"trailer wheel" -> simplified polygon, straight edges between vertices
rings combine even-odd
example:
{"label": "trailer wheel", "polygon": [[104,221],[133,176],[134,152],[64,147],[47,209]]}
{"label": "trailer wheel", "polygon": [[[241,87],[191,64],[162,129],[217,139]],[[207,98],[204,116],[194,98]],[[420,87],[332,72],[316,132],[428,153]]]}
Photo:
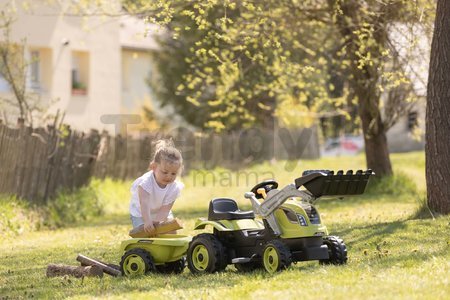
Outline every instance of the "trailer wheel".
{"label": "trailer wheel", "polygon": [[187,256],[188,267],[192,273],[196,274],[203,273],[212,273],[224,270],[227,265],[226,250],[218,238],[212,234],[208,234],[204,233],[197,236],[193,238],[189,245]]}
{"label": "trailer wheel", "polygon": [[150,271],[154,271],[155,267],[151,256],[148,252],[143,249],[136,248],[128,251],[123,255],[120,264],[121,270],[123,275],[128,276],[143,275]]}
{"label": "trailer wheel", "polygon": [[318,262],[321,264],[332,264],[339,265],[346,264],[348,259],[347,256],[347,249],[345,244],[342,239],[341,239],[337,236],[327,236],[329,237],[325,237],[323,243],[328,247],[329,259],[321,260]]}
{"label": "trailer wheel", "polygon": [[291,253],[289,249],[282,241],[278,240],[273,240],[265,245],[263,252],[262,259],[263,265],[267,272],[274,273],[280,271],[289,267],[292,262]]}
{"label": "trailer wheel", "polygon": [[182,259],[171,262],[166,263],[162,265],[157,265],[156,268],[158,272],[165,274],[171,274],[169,273],[179,274],[183,272],[184,271],[186,259],[184,258],[182,258]]}

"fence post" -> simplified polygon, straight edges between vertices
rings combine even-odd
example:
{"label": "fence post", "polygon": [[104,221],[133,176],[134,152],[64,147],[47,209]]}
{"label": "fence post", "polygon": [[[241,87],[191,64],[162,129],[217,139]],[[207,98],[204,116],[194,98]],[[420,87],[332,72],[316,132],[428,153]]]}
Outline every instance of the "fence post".
{"label": "fence post", "polygon": [[43,200],[45,204],[47,202],[50,194],[50,182],[52,177],[54,160],[54,156],[56,155],[57,149],[57,144],[55,141],[56,131],[54,127],[55,126],[49,125],[47,127],[49,133],[49,137],[47,147],[47,170],[45,178],[46,178],[45,183],[45,188]]}
{"label": "fence post", "polygon": [[23,152],[27,150],[27,145],[26,132],[23,118],[18,118],[17,123],[18,135],[17,139],[17,143],[13,144],[15,148],[13,153],[16,157],[15,162],[14,174],[15,181],[14,190],[14,194],[20,197],[22,196],[21,189],[23,182],[25,171],[26,153]]}

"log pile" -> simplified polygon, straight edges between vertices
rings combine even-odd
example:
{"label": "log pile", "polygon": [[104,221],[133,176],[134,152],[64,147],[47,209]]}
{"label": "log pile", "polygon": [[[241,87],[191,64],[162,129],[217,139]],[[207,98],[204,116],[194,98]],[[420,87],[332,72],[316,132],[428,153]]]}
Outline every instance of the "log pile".
{"label": "log pile", "polygon": [[90,266],[99,268],[105,273],[112,276],[120,276],[121,274],[120,267],[115,265],[109,264],[104,263],[104,262],[92,259],[81,254],[78,254],[76,260],[80,262],[82,267],[83,266]]}
{"label": "log pile", "polygon": [[80,262],[81,266],[75,266],[59,264],[48,264],[46,272],[46,276],[49,277],[65,276],[66,275],[73,276],[77,278],[90,277],[103,277],[103,273],[113,276],[121,276],[120,267],[117,265],[104,263],[104,262],[90,258],[79,253],[76,260]]}
{"label": "log pile", "polygon": [[57,264],[50,264],[47,266],[46,277],[55,277],[67,275],[73,276],[77,278],[88,277],[103,277],[103,270],[96,266],[73,266]]}

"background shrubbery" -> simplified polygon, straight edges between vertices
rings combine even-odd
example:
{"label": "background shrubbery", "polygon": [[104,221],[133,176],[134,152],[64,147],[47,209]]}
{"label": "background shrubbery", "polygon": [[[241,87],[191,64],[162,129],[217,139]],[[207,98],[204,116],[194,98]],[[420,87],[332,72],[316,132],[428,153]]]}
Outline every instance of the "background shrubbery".
{"label": "background shrubbery", "polygon": [[95,189],[96,185],[92,184],[82,188],[73,193],[69,193],[65,191],[61,191],[56,198],[49,200],[47,204],[43,205],[31,205],[27,202],[12,196],[0,196],[0,233],[3,235],[9,235],[20,234],[25,231],[31,231],[46,228],[53,229],[88,220],[103,214],[103,207],[97,195],[99,193]]}

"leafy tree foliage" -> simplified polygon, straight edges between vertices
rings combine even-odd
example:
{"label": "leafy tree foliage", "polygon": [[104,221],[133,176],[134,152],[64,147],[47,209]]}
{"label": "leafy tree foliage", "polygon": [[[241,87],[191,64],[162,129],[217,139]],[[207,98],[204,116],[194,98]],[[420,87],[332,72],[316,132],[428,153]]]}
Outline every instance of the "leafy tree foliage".
{"label": "leafy tree foliage", "polygon": [[[338,107],[351,111],[352,103],[357,105],[366,145],[367,165],[380,175],[387,175],[392,173],[387,146],[386,132],[404,112],[410,108],[415,90],[407,74],[407,58],[401,51],[406,45],[397,43],[391,32],[405,30],[424,23],[428,25],[433,5],[425,1],[386,0],[382,1],[369,0],[361,1],[352,0],[302,1],[291,0],[271,1],[183,1],[131,1],[150,16],[149,21],[169,24],[168,28],[178,43],[165,42],[164,49],[174,44],[179,58],[184,56],[184,63],[179,63],[169,75],[180,74],[184,68],[181,78],[176,76],[165,91],[165,103],[178,103],[179,111],[187,112],[188,119],[199,125],[204,124],[217,130],[230,129],[256,123],[272,126],[274,116],[285,123],[300,125],[310,120],[311,112],[335,111]],[[189,46],[189,54],[183,53],[181,48]],[[171,101],[169,92],[177,94]],[[188,102],[179,104],[184,97]],[[332,83],[344,83],[341,87]],[[166,59],[163,64],[171,65]],[[189,102],[193,107],[187,109]]]}
{"label": "leafy tree foliage", "polygon": [[[155,85],[164,103],[176,105],[178,111],[184,115],[190,123],[219,130],[229,130],[257,124],[267,127],[272,127],[276,116],[287,125],[300,125],[308,121],[307,114],[310,110],[316,111],[330,103],[328,94],[327,73],[326,45],[331,46],[333,42],[330,30],[322,23],[289,11],[296,6],[290,1],[264,1],[258,2],[234,1],[170,1],[170,8],[154,5],[144,0],[137,7],[141,10],[144,6],[149,10],[143,13],[152,16],[148,21],[163,23],[171,15],[167,27],[172,34],[161,37],[162,50],[158,59],[163,80]],[[134,6],[130,5],[126,8],[132,12]],[[153,18],[160,16],[159,22]]]}

